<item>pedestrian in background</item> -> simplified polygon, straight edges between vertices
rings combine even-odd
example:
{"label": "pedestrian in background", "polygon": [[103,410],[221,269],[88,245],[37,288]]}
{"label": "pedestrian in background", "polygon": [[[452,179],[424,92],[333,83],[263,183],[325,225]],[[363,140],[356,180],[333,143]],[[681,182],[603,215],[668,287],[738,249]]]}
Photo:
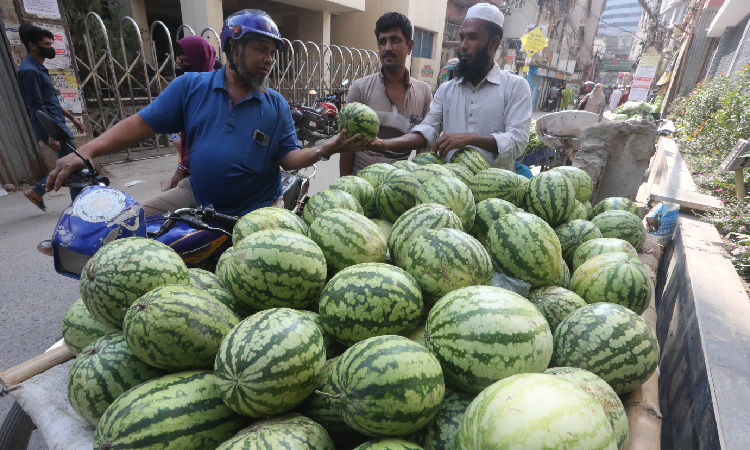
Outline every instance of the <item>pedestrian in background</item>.
{"label": "pedestrian in background", "polygon": [[629,98],[630,87],[627,87],[625,91],[622,95],[620,99],[617,104],[617,106],[620,106],[627,102]]}
{"label": "pedestrian in background", "polygon": [[564,92],[563,90],[563,94],[561,104],[561,110],[566,111],[568,110],[568,107],[572,99],[573,92],[570,86],[566,86]]}
{"label": "pedestrian in background", "polygon": [[601,83],[597,83],[594,89],[591,93],[587,95],[583,109],[585,111],[590,112],[601,115],[603,113],[605,106],[605,98],[603,90],[603,87]]}
{"label": "pedestrian in background", "polygon": [[620,99],[622,95],[622,91],[621,91],[618,86],[613,92],[610,98],[609,104],[610,108],[610,110],[614,111],[617,107]]}

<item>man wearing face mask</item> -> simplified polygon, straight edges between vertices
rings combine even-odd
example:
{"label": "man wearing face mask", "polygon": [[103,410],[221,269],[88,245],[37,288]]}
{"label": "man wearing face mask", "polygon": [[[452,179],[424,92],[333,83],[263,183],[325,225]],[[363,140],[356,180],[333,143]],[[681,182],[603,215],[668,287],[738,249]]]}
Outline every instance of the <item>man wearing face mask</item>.
{"label": "man wearing face mask", "polygon": [[496,6],[486,3],[478,3],[468,10],[460,32],[459,62],[455,69],[456,77],[448,82],[440,85],[430,106],[430,110],[423,122],[401,137],[385,140],[376,139],[369,147],[379,150],[401,151],[426,147],[449,161],[457,150],[467,147],[473,147],[480,151],[492,166],[515,171],[515,159],[521,156],[525,150],[529,140],[532,109],[529,86],[525,79],[503,70],[492,59],[502,40],[504,16]]}
{"label": "man wearing face mask", "polygon": [[[65,118],[69,118],[80,132],[84,132],[84,127],[71,113],[61,108],[56,92],[47,68],[43,65],[46,59],[54,59],[56,50],[52,47],[54,38],[51,32],[27,22],[21,25],[19,29],[19,36],[27,50],[27,57],[19,66],[18,72],[19,82],[25,104],[28,110],[35,136],[57,154],[58,159],[72,153],[69,147],[61,147],[60,143],[48,135],[37,118],[37,111],[45,112],[63,127],[67,131],[73,145],[72,136],[65,123]],[[47,211],[42,198],[45,192],[46,177],[32,189],[23,193],[29,200],[42,210]],[[73,199],[74,192],[70,192]]]}

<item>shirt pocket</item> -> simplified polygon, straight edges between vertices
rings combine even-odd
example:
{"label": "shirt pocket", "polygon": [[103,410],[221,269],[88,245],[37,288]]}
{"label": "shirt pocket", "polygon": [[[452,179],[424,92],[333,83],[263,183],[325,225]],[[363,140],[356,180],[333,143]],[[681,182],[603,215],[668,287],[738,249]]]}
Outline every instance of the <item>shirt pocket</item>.
{"label": "shirt pocket", "polygon": [[253,173],[262,173],[268,164],[270,149],[270,144],[265,145],[255,139],[251,135],[249,139],[241,142],[239,148],[243,148],[243,164],[247,170]]}

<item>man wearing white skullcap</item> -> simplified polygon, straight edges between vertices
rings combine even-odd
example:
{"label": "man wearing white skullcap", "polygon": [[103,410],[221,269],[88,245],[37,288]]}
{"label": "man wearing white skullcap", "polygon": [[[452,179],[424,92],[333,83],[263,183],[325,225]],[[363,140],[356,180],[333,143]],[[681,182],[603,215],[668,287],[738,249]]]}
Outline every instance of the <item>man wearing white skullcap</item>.
{"label": "man wearing white skullcap", "polygon": [[456,78],[440,85],[430,106],[430,111],[420,125],[415,126],[410,133],[398,138],[383,140],[375,139],[369,147],[381,150],[411,150],[428,146],[437,154],[449,161],[457,150],[467,147],[473,147],[480,151],[493,166],[515,171],[515,160],[524,153],[529,140],[532,106],[529,86],[525,79],[502,69],[494,62],[493,56],[502,41],[504,17],[496,6],[486,3],[479,3],[469,8],[460,32],[459,61],[455,69]]}

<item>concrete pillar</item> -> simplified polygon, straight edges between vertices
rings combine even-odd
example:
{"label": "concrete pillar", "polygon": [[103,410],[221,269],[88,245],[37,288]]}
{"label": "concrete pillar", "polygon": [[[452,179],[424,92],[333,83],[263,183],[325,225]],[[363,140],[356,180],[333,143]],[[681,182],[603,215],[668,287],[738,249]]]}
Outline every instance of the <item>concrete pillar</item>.
{"label": "concrete pillar", "polygon": [[310,41],[319,44],[323,44],[330,45],[331,29],[331,13],[327,11],[310,11],[305,14],[304,18],[298,22],[298,39],[304,42]]}
{"label": "concrete pillar", "polygon": [[210,27],[220,34],[223,22],[223,17],[222,0],[180,0],[182,18],[183,24],[190,25],[198,36],[205,28]]}
{"label": "concrete pillar", "polygon": [[[153,62],[153,56],[150,50],[150,44],[149,25],[147,20],[145,0],[121,0],[120,3],[122,16],[129,16],[135,21],[141,32],[146,59],[151,62]],[[128,27],[126,31],[131,31]],[[129,27],[130,25],[125,25]]]}

